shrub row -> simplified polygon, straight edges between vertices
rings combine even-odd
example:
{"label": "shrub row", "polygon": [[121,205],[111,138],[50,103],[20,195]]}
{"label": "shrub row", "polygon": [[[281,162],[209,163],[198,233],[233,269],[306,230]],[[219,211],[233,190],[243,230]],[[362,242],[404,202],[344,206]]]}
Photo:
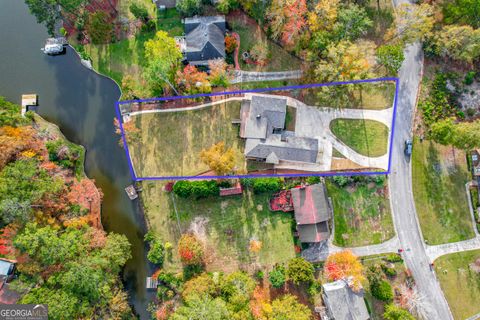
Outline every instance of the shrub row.
{"label": "shrub row", "polygon": [[173,192],[180,197],[187,198],[193,196],[198,199],[201,198],[205,198],[211,196],[215,196],[219,195],[219,186],[215,180],[211,180],[191,181],[182,180],[175,183],[173,187]]}

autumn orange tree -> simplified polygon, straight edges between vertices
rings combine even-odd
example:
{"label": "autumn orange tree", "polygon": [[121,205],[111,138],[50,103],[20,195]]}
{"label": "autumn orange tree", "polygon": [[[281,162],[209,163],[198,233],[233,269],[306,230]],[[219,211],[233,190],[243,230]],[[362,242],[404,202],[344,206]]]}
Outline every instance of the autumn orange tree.
{"label": "autumn orange tree", "polygon": [[209,166],[209,168],[215,172],[220,175],[224,175],[231,172],[235,166],[235,162],[234,151],[232,148],[226,149],[224,141],[216,143],[209,148],[202,150],[200,153],[200,158],[203,163]]}
{"label": "autumn orange tree", "polygon": [[[127,142],[130,143],[137,141],[140,137],[140,130],[136,125],[134,121],[123,122],[122,125],[123,129]],[[120,128],[120,124],[117,118],[115,116],[114,121],[115,133],[121,136],[122,132]],[[118,142],[121,147],[123,147],[123,141],[121,137]]]}
{"label": "autumn orange tree", "polygon": [[190,94],[207,93],[211,92],[211,85],[208,79],[208,76],[206,72],[199,71],[195,66],[191,65],[187,65],[182,71],[177,71],[176,81],[179,86],[185,93]]}
{"label": "autumn orange tree", "polygon": [[291,47],[295,44],[307,23],[307,6],[305,0],[294,1],[290,0],[273,0],[268,11],[267,16],[270,20],[270,27],[273,37],[282,41],[285,46]]}
{"label": "autumn orange tree", "polygon": [[199,265],[203,263],[203,259],[204,253],[202,245],[196,237],[192,234],[184,234],[180,239],[178,245],[178,250],[181,260],[184,265]]}
{"label": "autumn orange tree", "polygon": [[229,84],[229,80],[227,72],[227,66],[226,62],[222,59],[214,59],[208,61],[208,65],[210,70],[209,79],[210,82],[212,86],[216,86],[227,87]]}
{"label": "autumn orange tree", "polygon": [[363,266],[358,259],[350,250],[345,250],[340,252],[329,255],[326,261],[324,270],[329,281],[334,281],[342,279],[352,278],[352,288],[357,291],[362,287],[361,282],[365,280],[365,276],[363,274]]}

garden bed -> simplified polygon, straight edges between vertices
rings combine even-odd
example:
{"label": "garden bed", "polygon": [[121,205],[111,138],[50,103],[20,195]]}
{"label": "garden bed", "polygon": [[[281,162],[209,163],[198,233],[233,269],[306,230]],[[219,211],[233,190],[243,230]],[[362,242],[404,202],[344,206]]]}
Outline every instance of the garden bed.
{"label": "garden bed", "polygon": [[346,247],[351,247],[378,244],[391,238],[395,235],[388,196],[388,185],[360,182],[351,182],[343,187],[339,187],[333,180],[328,180],[327,185],[328,193],[332,200],[333,204],[335,231],[333,241],[335,245]]}

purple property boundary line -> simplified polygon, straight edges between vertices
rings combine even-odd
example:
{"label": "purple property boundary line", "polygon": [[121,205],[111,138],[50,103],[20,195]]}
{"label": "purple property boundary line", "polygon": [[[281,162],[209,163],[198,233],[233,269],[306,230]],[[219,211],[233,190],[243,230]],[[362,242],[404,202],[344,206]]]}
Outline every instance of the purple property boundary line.
{"label": "purple property boundary line", "polygon": [[[214,93],[183,96],[157,97],[153,98],[121,101],[116,101],[115,107],[124,148],[126,154],[131,177],[133,181],[175,180],[213,179],[274,177],[297,177],[320,176],[346,176],[369,175],[385,175],[390,174],[392,157],[393,143],[399,88],[399,79],[395,77],[387,77],[383,78],[379,78],[359,80],[325,83],[300,85],[271,88],[261,88],[245,90],[218,92]],[[391,132],[389,144],[389,148],[388,171],[364,171],[366,172],[351,171],[295,174],[258,174],[215,176],[176,176],[142,177],[137,177],[134,169],[125,135],[120,108],[121,104],[161,101],[174,100],[192,98],[207,97],[231,94],[257,93],[274,91],[322,87],[351,84],[383,82],[384,81],[391,81],[395,82],[395,91]]]}

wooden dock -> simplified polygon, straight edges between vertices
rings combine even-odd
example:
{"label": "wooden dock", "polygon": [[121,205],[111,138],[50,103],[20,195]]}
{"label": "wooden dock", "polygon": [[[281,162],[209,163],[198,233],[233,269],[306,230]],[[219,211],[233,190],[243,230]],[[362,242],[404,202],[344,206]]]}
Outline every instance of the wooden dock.
{"label": "wooden dock", "polygon": [[21,115],[24,116],[25,114],[28,110],[27,110],[29,106],[37,106],[38,104],[38,95],[36,94],[24,94],[22,95],[21,110]]}
{"label": "wooden dock", "polygon": [[149,289],[157,289],[158,284],[158,280],[154,278],[150,277],[147,277],[146,280],[146,288]]}

